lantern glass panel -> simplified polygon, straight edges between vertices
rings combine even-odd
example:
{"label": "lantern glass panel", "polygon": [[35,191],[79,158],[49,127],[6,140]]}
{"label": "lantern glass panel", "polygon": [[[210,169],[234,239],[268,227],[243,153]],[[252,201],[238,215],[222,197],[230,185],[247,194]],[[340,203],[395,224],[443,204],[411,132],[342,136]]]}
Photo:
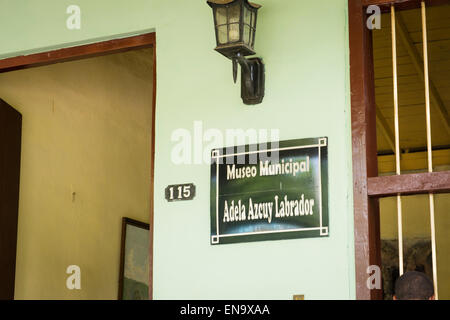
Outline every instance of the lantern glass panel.
{"label": "lantern glass panel", "polygon": [[252,25],[251,22],[251,17],[252,13],[245,5],[244,8],[244,24]]}
{"label": "lantern glass panel", "polygon": [[228,42],[228,32],[227,25],[217,26],[217,35],[218,39],[217,39],[219,44],[224,44]]}
{"label": "lantern glass panel", "polygon": [[228,10],[229,23],[239,23],[240,21],[240,12],[241,8],[238,2],[237,4],[230,6]]}
{"label": "lantern glass panel", "polygon": [[229,42],[236,42],[240,40],[240,32],[239,25],[238,23],[234,23],[229,25]]}
{"label": "lantern glass panel", "polygon": [[251,38],[250,37],[250,27],[248,25],[244,25],[244,35],[243,39],[244,43],[250,45]]}
{"label": "lantern glass panel", "polygon": [[252,28],[256,28],[256,20],[255,22],[256,16],[256,12],[252,12],[251,24]]}
{"label": "lantern glass panel", "polygon": [[216,10],[216,21],[217,25],[227,24],[227,11],[226,7],[218,7]]}

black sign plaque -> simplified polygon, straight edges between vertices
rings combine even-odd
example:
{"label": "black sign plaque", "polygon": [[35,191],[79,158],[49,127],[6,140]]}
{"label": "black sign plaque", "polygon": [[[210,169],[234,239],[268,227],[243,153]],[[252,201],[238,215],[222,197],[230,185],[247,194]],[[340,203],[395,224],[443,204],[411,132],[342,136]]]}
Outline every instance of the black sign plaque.
{"label": "black sign plaque", "polygon": [[329,236],[328,199],[328,158],[327,151],[328,139],[324,137],[306,139],[282,141],[256,145],[249,145],[212,150],[211,165],[211,199],[210,203],[211,245],[242,242],[319,237]]}
{"label": "black sign plaque", "polygon": [[196,189],[194,184],[190,183],[188,184],[169,185],[165,190],[165,197],[167,201],[171,202],[176,201],[191,200],[195,197],[195,193]]}

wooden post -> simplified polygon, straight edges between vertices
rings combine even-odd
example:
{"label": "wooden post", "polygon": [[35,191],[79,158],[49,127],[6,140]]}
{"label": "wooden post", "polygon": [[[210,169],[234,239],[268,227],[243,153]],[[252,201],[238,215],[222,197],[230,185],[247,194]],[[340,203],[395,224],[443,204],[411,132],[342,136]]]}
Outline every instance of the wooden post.
{"label": "wooden post", "polygon": [[375,265],[381,267],[380,229],[378,199],[369,198],[367,181],[368,177],[374,177],[378,176],[377,159],[376,132],[376,114],[374,84],[372,40],[371,30],[366,27],[366,16],[362,2],[358,0],[348,0],[349,18],[350,50],[351,106],[353,164],[354,210],[355,260],[356,282],[356,299],[382,299],[382,289],[371,289],[367,286],[368,274],[368,266]]}

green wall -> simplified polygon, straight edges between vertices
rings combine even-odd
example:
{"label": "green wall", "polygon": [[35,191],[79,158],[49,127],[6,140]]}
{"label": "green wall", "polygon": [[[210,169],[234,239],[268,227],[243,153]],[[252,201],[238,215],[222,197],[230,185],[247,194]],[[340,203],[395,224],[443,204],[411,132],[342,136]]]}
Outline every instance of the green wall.
{"label": "green wall", "polygon": [[[243,105],[240,98],[240,86],[232,84],[231,63],[213,50],[215,43],[211,10],[204,0],[145,0],[121,1],[93,0],[74,1],[58,0],[26,1],[0,0],[0,57],[5,57],[92,42],[155,30],[157,35],[157,100],[155,178],[154,291],[156,299],[292,299],[292,294],[305,294],[305,299],[346,299],[355,297],[352,196],[347,7],[347,0],[294,1],[258,0],[264,6],[260,10],[255,49],[266,63],[266,96],[262,104],[251,107]],[[172,132],[180,127],[192,131],[195,120],[201,120],[205,129],[280,129],[281,140],[323,136],[329,136],[329,178],[330,238],[262,242],[211,247],[209,243],[209,165],[176,165],[171,162]],[[168,184],[191,182],[197,185],[197,196],[192,202],[168,203],[164,200],[164,189]],[[79,4],[82,14],[81,30],[69,30],[65,28],[66,9],[69,4]]]}

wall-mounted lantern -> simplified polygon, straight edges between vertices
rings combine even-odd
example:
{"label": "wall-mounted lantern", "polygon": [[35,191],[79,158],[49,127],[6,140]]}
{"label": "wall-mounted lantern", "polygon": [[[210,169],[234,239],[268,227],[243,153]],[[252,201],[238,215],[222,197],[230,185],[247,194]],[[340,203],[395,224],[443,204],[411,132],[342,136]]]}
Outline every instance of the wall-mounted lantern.
{"label": "wall-mounted lantern", "polygon": [[254,47],[257,16],[257,11],[262,6],[243,0],[208,0],[207,2],[213,11],[215,30],[217,46],[215,50],[233,61],[233,79],[236,83],[237,73],[237,64],[241,65],[241,96],[245,104],[251,105],[261,103],[264,96],[265,70],[263,62],[261,58],[246,58],[244,57],[255,54]]}

